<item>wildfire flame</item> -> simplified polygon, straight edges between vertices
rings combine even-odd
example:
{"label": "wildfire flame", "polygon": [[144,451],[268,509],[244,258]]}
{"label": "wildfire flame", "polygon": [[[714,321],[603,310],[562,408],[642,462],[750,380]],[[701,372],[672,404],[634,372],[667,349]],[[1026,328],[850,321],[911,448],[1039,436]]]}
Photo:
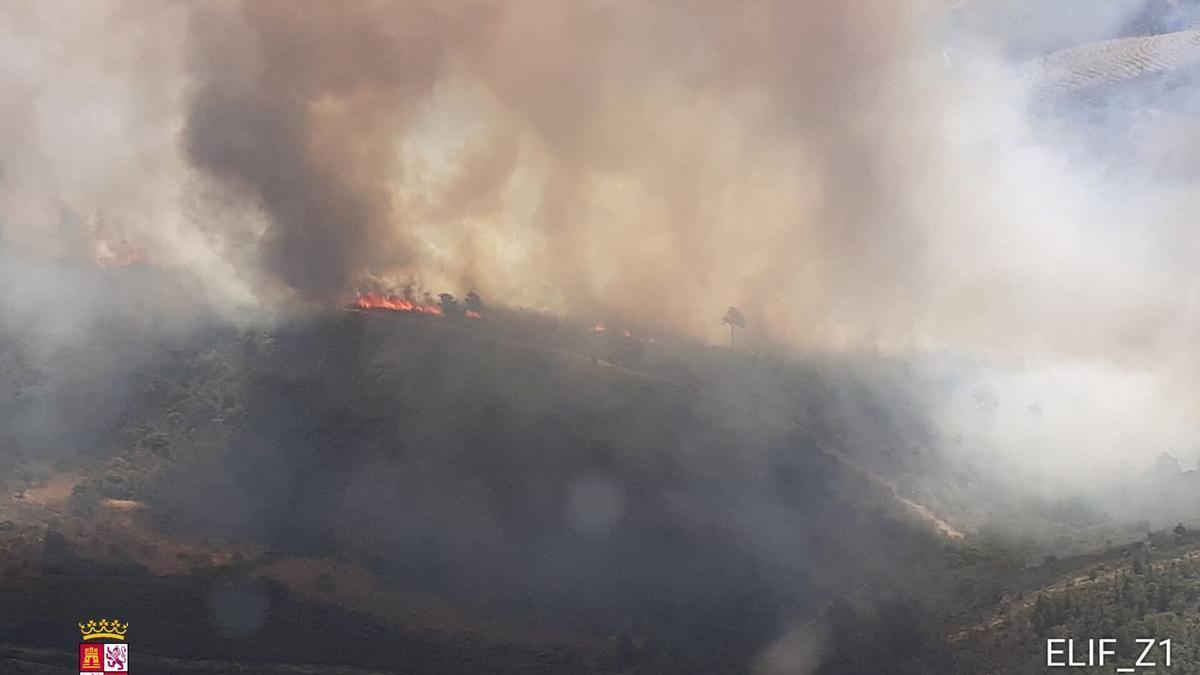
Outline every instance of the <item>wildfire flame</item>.
{"label": "wildfire flame", "polygon": [[467,309],[465,312],[465,316],[470,319],[480,319],[481,317],[480,313],[476,311]]}
{"label": "wildfire flame", "polygon": [[598,323],[593,326],[593,331],[598,333],[607,331],[607,326],[602,323]]}
{"label": "wildfire flame", "polygon": [[388,295],[370,292],[359,295],[355,302],[356,307],[365,310],[382,310],[417,313],[438,316],[443,316],[442,308],[435,304],[421,304],[408,299],[393,295]]}

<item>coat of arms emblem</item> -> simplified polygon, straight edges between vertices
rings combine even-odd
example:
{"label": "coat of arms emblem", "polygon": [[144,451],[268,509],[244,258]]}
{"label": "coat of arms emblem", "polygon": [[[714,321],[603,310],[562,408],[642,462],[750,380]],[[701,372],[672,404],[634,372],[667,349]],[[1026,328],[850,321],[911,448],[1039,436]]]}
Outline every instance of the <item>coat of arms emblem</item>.
{"label": "coat of arms emblem", "polygon": [[83,641],[79,646],[79,675],[108,675],[128,672],[128,646],[125,642],[128,624],[115,619],[97,619],[78,624]]}

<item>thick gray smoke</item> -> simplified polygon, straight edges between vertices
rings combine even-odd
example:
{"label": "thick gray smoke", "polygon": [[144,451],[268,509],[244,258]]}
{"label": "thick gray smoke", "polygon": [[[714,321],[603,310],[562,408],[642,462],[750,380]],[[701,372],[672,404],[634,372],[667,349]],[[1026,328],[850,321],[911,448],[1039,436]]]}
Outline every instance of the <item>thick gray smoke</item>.
{"label": "thick gray smoke", "polygon": [[444,18],[422,3],[400,5],[360,4],[349,7],[319,2],[253,2],[236,11],[199,7],[192,17],[195,81],[187,116],[185,148],[195,166],[245,192],[262,207],[269,224],[259,243],[265,268],[304,296],[327,301],[347,292],[364,272],[380,264],[402,266],[411,263],[411,247],[402,244],[405,219],[393,206],[387,188],[395,153],[392,143],[413,107],[429,95],[450,42],[443,33]]}

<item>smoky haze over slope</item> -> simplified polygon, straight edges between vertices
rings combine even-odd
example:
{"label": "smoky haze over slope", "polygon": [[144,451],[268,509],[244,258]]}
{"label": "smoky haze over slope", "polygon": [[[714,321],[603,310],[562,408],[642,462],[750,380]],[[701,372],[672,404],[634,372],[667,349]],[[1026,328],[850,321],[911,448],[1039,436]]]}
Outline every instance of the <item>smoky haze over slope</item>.
{"label": "smoky haze over slope", "polygon": [[[1159,331],[1182,307],[1170,298],[1188,270],[1163,247],[1178,245],[1182,222],[1162,210],[1162,198],[1184,207],[1168,187],[1140,183],[1109,200],[1095,194],[1131,177],[1122,167],[1097,168],[1082,139],[1042,135],[1027,111],[1024,88],[998,56],[1007,37],[971,31],[938,3],[743,3],[671,4],[651,9],[639,3],[484,3],[355,5],[352,12],[296,3],[259,3],[192,21],[191,42],[200,56],[187,112],[187,151],[194,165],[255,197],[270,224],[257,243],[267,270],[304,295],[328,300],[371,275],[455,289],[479,287],[491,295],[571,310],[603,307],[710,338],[713,318],[730,302],[748,308],[771,339],[835,347],[946,348],[968,351],[1047,350],[1070,356],[1137,359],[1158,348]],[[1081,30],[1084,39],[1135,17],[1139,3],[1117,4]],[[1057,25],[1071,20],[1067,11],[1033,17]]]}
{"label": "smoky haze over slope", "polygon": [[1154,450],[1194,442],[1191,379],[1170,376],[1193,365],[1196,236],[1192,230],[1195,126],[1191,117],[1157,109],[1154,96],[1038,101],[1024,61],[1055,49],[1143,30],[1157,3],[1121,0],[1096,11],[1080,2],[639,2],[616,0],[563,3],[454,2],[279,2],[10,4],[2,11],[5,136],[0,215],[6,241],[20,252],[114,263],[142,261],[198,280],[197,301],[229,314],[297,298],[328,304],[366,285],[480,292],[495,301],[587,316],[615,313],[712,341],[722,339],[716,318],[731,303],[744,309],[757,339],[825,350],[877,350],[903,356],[939,349],[1006,371],[992,378],[1016,406],[1041,405],[1052,432],[1030,431],[1044,440],[1069,437],[1076,429],[1075,400],[1145,380],[1145,396],[1119,410],[1112,423],[1122,437],[1149,437]]}
{"label": "smoky haze over slope", "polygon": [[[666,0],[584,0],[85,2],[9,2],[0,7],[0,364],[0,479],[11,471],[79,472],[71,507],[105,509],[114,498],[174,525],[277,547],[293,555],[344,557],[419,591],[461,602],[487,596],[503,617],[524,613],[608,635],[646,632],[695,660],[720,655],[727,673],[795,641],[801,672],[827,647],[833,664],[882,642],[872,627],[922,629],[918,607],[892,592],[948,591],[985,605],[1000,589],[959,577],[959,551],[973,555],[986,526],[1053,539],[1063,531],[1122,537],[1115,521],[1171,525],[1196,513],[1196,477],[1165,457],[1154,475],[1137,471],[1167,449],[1190,465],[1200,447],[1195,370],[1197,104],[1192,85],[1200,48],[1187,3],[1075,0]],[[363,290],[481,293],[482,318],[330,311]],[[733,304],[749,319],[733,350],[720,315]],[[923,643],[900,631],[889,638],[920,657]],[[1126,490],[1153,496],[1105,503]]]}

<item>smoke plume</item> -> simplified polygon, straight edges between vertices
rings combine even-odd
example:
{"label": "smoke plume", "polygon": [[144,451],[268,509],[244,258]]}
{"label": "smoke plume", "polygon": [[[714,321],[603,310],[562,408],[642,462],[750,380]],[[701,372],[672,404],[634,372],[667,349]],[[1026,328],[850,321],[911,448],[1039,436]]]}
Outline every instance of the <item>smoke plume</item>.
{"label": "smoke plume", "polygon": [[[1121,70],[1083,94],[1055,89],[1072,56],[1037,61],[1043,55],[1116,36],[1186,28],[1188,23],[1141,25],[1151,3],[1123,0],[1096,11],[1083,2],[720,1],[647,3],[628,0],[517,3],[488,0],[329,3],[263,0],[253,2],[9,4],[3,11],[0,221],[7,244],[38,255],[151,264],[195,279],[207,303],[248,308],[297,299],[333,303],[365,284],[480,293],[496,302],[588,317],[613,314],[717,342],[723,309],[736,304],[749,318],[751,339],[813,349],[956,354],[988,368],[1089,373],[1073,381],[1092,392],[1145,374],[1151,402],[1194,401],[1193,383],[1169,375],[1195,365],[1194,193],[1196,125],[1180,89]],[[1050,387],[1013,390],[1017,407],[1041,405],[1053,421],[1052,389],[1084,394],[1064,378]],[[1182,415],[1157,428],[1163,444],[1192,442],[1192,420]],[[1141,403],[1122,422],[1143,429]]]}

